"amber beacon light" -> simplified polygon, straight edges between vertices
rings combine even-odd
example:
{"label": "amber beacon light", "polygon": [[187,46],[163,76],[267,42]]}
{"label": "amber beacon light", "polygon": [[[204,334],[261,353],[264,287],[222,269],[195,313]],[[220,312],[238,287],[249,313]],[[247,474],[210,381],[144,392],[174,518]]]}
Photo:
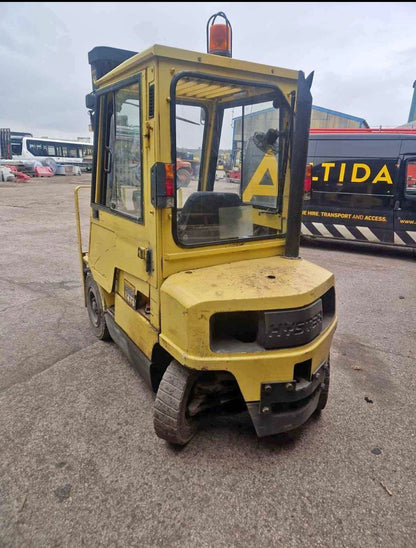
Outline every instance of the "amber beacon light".
{"label": "amber beacon light", "polygon": [[[231,25],[226,15],[222,12],[218,12],[210,17],[207,24],[207,52],[212,54],[229,57],[232,57],[232,30]],[[221,23],[215,23],[217,17],[221,17],[225,21]]]}

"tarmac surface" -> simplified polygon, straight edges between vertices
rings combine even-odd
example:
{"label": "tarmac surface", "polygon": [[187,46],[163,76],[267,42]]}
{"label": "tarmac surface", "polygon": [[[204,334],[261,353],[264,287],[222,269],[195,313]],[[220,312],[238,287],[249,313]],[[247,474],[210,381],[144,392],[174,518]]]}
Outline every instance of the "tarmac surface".
{"label": "tarmac surface", "polygon": [[[331,387],[328,405],[322,414],[294,432],[258,440],[247,413],[206,418],[194,439],[184,449],[174,449],[154,434],[152,414],[153,395],[115,344],[98,341],[92,333],[83,300],[77,247],[73,192],[75,185],[89,182],[89,175],[33,180],[26,183],[0,183],[1,242],[0,351],[0,547],[254,547],[414,548],[416,544],[415,383],[416,261],[409,253],[371,247],[328,244],[302,244],[301,255],[335,273],[339,322],[331,354]],[[89,194],[82,190],[82,216],[87,217]]]}

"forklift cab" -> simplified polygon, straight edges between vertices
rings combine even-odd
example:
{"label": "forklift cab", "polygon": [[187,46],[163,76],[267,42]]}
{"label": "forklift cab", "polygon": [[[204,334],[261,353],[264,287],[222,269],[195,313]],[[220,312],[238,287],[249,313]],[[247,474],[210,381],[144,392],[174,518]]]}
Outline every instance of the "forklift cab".
{"label": "forklift cab", "polygon": [[[80,251],[85,300],[93,330],[99,339],[114,339],[156,394],[154,409],[155,434],[173,444],[185,445],[196,431],[199,416],[214,409],[248,409],[259,437],[294,429],[325,406],[328,393],[330,344],[336,327],[334,279],[330,272],[299,258],[300,219],[311,102],[310,81],[300,72],[232,59],[224,54],[200,53],[156,45],[141,53],[98,47],[89,52],[94,90],[86,97],[94,128],[94,157],[92,173],[89,249]],[[241,153],[241,179],[236,183],[230,182],[219,167],[237,139]],[[181,184],[178,172],[181,158],[198,157],[187,185]],[[269,127],[258,127],[254,112],[270,108]],[[233,131],[233,120],[239,116],[242,121],[238,136]]]}

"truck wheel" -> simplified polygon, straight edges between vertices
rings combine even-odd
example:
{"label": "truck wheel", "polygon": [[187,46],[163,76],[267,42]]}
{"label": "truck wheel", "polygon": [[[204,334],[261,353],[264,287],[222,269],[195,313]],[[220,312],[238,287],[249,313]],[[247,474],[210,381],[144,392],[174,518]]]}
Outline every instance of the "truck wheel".
{"label": "truck wheel", "polygon": [[87,303],[87,308],[90,321],[94,333],[97,338],[101,340],[110,340],[111,338],[105,321],[103,308],[102,306],[100,293],[98,287],[90,273],[88,273],[85,282],[85,287]]}
{"label": "truck wheel", "polygon": [[191,175],[189,171],[183,168],[182,168],[177,171],[177,183],[178,187],[185,187],[189,186],[191,179]]}
{"label": "truck wheel", "polygon": [[154,405],[154,428],[157,436],[173,444],[182,446],[187,444],[196,433],[197,427],[195,420],[188,415],[187,409],[198,372],[186,368],[174,359],[166,370],[163,376],[158,389]]}
{"label": "truck wheel", "polygon": [[326,405],[328,400],[330,380],[330,365],[329,356],[326,364],[324,367],[324,377],[323,381],[316,411],[319,412],[324,409]]}

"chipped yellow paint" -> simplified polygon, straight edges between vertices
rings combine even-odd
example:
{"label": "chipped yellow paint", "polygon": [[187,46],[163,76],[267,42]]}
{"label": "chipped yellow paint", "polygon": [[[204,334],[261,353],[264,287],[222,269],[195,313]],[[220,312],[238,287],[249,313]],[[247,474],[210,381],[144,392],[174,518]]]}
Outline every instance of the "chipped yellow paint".
{"label": "chipped yellow paint", "polygon": [[116,235],[114,231],[95,222],[91,222],[90,231],[89,266],[93,274],[94,280],[108,292],[112,292],[115,265],[114,262],[114,252],[116,248]]}
{"label": "chipped yellow paint", "polygon": [[162,286],[162,295],[168,295],[175,299],[180,300],[186,308],[190,308],[211,302],[215,310],[254,310],[278,308],[297,308],[310,303],[333,285],[333,275],[321,267],[302,259],[293,260],[282,257],[275,256],[266,258],[241,261],[223,265],[219,265],[180,273],[170,276]]}
{"label": "chipped yellow paint", "polygon": [[312,358],[312,370],[316,370],[327,357],[332,337],[336,327],[336,320],[316,339],[307,345],[291,349],[244,353],[217,353],[210,349],[210,317],[217,312],[263,310],[297,308],[312,303],[334,285],[333,275],[324,269],[303,259],[293,260],[282,257],[270,257],[244,261],[198,269],[173,275],[166,280],[161,289],[162,325],[160,344],[179,361],[189,367],[202,370],[227,370],[234,374],[246,401],[254,401],[258,399],[261,382],[280,382],[293,379],[293,366],[300,361]]}
{"label": "chipped yellow paint", "polygon": [[[312,360],[312,373],[316,371],[328,357],[332,340],[338,321],[335,319],[318,338],[308,344],[298,348],[259,352],[231,354],[213,354],[209,356],[203,356],[189,352],[185,352],[161,334],[160,341],[162,346],[179,361],[188,367],[201,370],[215,370],[228,371],[234,375],[244,398],[246,402],[258,401],[260,397],[260,384],[266,382],[289,382],[293,380],[294,364],[310,359]],[[192,342],[192,335],[189,334],[187,343],[195,342],[197,348],[196,339]],[[187,324],[183,324],[181,329],[186,329]]]}
{"label": "chipped yellow paint", "polygon": [[153,328],[148,319],[139,312],[134,310],[124,301],[120,295],[116,294],[115,299],[115,321],[142,351],[148,359],[151,359],[153,348],[158,341],[158,334],[157,330]]}
{"label": "chipped yellow paint", "polygon": [[172,78],[173,73],[180,71],[176,67],[185,65],[189,68],[200,71],[209,67],[210,73],[228,74],[230,78],[234,76],[233,71],[246,72],[247,76],[262,82],[268,79],[278,79],[292,83],[297,80],[298,72],[294,70],[251,62],[234,58],[227,58],[216,55],[186,50],[156,44],[127,60],[97,81],[98,88],[106,87],[137,73],[138,68],[149,65],[156,60],[166,65]]}

